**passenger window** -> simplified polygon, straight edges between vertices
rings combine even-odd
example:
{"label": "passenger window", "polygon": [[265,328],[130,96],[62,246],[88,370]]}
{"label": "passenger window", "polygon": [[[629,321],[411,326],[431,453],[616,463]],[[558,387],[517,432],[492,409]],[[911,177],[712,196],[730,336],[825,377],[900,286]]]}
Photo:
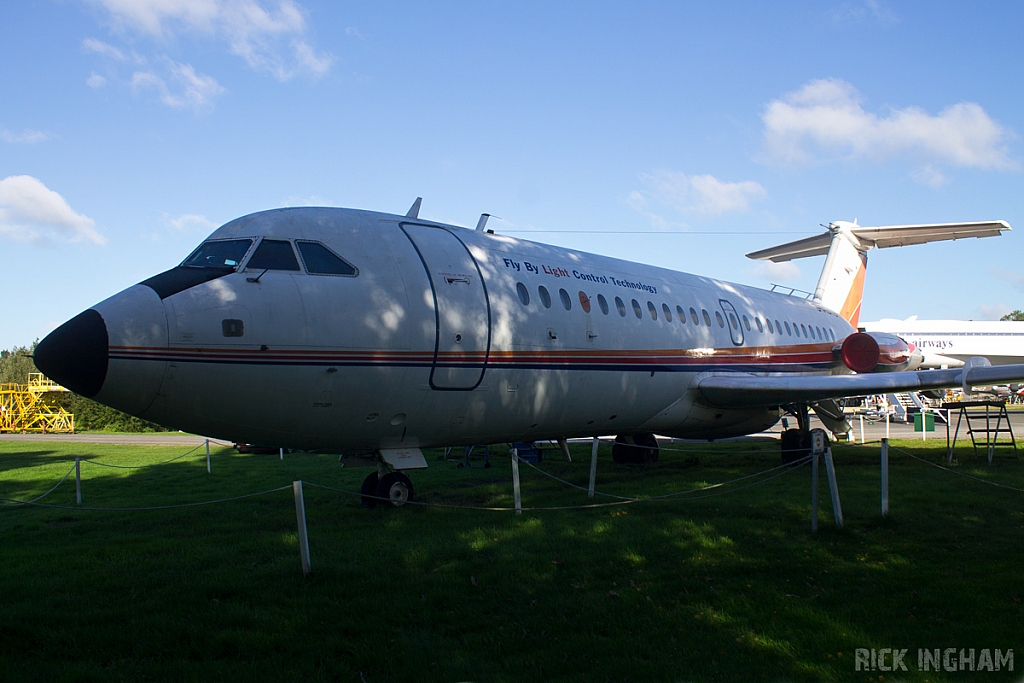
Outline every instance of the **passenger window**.
{"label": "passenger window", "polygon": [[598,294],[597,298],[599,306],[603,314],[607,315],[609,312],[609,307],[608,303],[606,299],[602,294]]}
{"label": "passenger window", "polygon": [[823,340],[822,332],[820,328],[816,326],[815,328],[816,334],[817,332],[817,337],[819,340]]}
{"label": "passenger window", "polygon": [[774,330],[772,322],[770,319],[766,318],[766,322],[768,330],[770,334],[774,334]]}
{"label": "passenger window", "polygon": [[520,300],[523,305],[529,305],[530,301],[530,296],[528,290],[524,284],[520,282],[516,286],[517,293]]}
{"label": "passenger window", "polygon": [[551,308],[551,298],[549,293],[547,289],[543,286],[538,286],[538,292],[542,305],[546,308]]}
{"label": "passenger window", "polygon": [[626,317],[626,307],[624,303],[620,297],[616,296],[614,300],[618,311],[621,317]]}
{"label": "passenger window", "polygon": [[691,320],[694,325],[699,325],[699,321],[698,316],[696,310],[692,307],[690,307],[689,310]]}
{"label": "passenger window", "polygon": [[748,317],[744,314],[742,317],[743,322],[745,327],[747,331],[751,331],[751,326]]}
{"label": "passenger window", "polygon": [[668,305],[663,303],[662,308],[666,321],[671,322],[672,320],[672,315],[671,310]]}
{"label": "passenger window", "polygon": [[780,336],[782,335],[783,327],[779,320],[777,318],[775,321],[775,325],[777,332]]}
{"label": "passenger window", "polygon": [[289,242],[285,240],[272,240],[264,239],[260,244],[246,266],[249,269],[257,269],[291,271],[300,271],[300,267]]}
{"label": "passenger window", "polygon": [[759,318],[760,317],[755,317],[755,322],[758,329],[759,333],[763,333],[764,329],[762,323]]}
{"label": "passenger window", "polygon": [[733,313],[729,313],[728,315],[730,326],[734,329],[738,329],[739,327],[738,319],[736,317]]}
{"label": "passenger window", "polygon": [[711,321],[710,316],[706,309],[702,309],[701,313],[705,323],[708,327],[711,327]]}
{"label": "passenger window", "polygon": [[722,315],[717,310],[715,313],[716,320],[719,325],[720,328],[724,328],[725,324]]}
{"label": "passenger window", "polygon": [[581,306],[585,313],[590,313],[591,309],[590,299],[583,291],[579,291],[578,295]]}
{"label": "passenger window", "polygon": [[806,326],[805,328],[804,324],[800,324],[801,331],[802,335],[806,338],[808,336],[807,333]]}
{"label": "passenger window", "polygon": [[655,305],[651,301],[647,301],[647,306],[652,320],[657,320],[657,310]]}
{"label": "passenger window", "polygon": [[359,273],[356,268],[319,242],[296,240],[295,244],[297,248],[308,273],[318,275],[328,275],[354,277]]}
{"label": "passenger window", "polygon": [[559,296],[562,304],[565,310],[567,311],[571,309],[571,301],[570,297],[568,293],[565,289],[559,289]]}
{"label": "passenger window", "polygon": [[639,303],[636,299],[632,299],[631,302],[632,307],[635,314],[638,319],[642,319],[642,311],[641,307]]}
{"label": "passenger window", "polygon": [[785,322],[785,327],[787,335],[792,336],[792,333],[789,322]]}
{"label": "passenger window", "polygon": [[204,242],[181,264],[182,266],[212,268],[236,268],[252,245],[252,239],[238,239],[236,240],[216,240]]}
{"label": "passenger window", "polygon": [[686,314],[681,307],[677,305],[676,310],[678,318],[682,324],[686,324]]}

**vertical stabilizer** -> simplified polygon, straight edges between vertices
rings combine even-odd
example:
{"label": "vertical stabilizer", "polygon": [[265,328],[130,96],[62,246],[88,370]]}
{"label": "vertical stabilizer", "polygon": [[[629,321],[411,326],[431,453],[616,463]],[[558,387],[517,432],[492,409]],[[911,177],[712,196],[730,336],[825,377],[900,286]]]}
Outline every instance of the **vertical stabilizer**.
{"label": "vertical stabilizer", "polygon": [[814,294],[814,299],[838,313],[855,327],[859,321],[867,264],[867,252],[873,248],[883,248],[973,237],[997,236],[1011,229],[1006,221],[864,227],[845,221],[837,221],[828,225],[827,231],[818,235],[747,254],[748,258],[780,262],[820,255],[827,255]]}

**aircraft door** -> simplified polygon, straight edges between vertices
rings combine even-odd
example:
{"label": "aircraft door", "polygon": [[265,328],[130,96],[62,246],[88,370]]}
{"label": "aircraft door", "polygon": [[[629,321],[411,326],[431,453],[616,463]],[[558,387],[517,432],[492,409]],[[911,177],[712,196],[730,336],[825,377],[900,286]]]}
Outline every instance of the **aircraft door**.
{"label": "aircraft door", "polygon": [[737,346],[743,345],[744,337],[742,325],[740,318],[731,302],[720,298],[719,302],[726,319],[726,324],[730,332],[732,343]]}
{"label": "aircraft door", "polygon": [[490,312],[487,294],[482,275],[474,259],[460,239],[446,229],[403,223],[402,228],[415,247],[427,272],[434,301],[436,331],[434,355],[429,382],[431,387],[438,390],[472,390],[481,383],[486,368],[490,341]]}

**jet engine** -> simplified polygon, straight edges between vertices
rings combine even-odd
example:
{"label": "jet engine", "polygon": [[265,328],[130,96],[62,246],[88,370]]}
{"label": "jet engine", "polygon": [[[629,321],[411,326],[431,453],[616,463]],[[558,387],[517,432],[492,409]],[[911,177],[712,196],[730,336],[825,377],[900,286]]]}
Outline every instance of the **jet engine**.
{"label": "jet engine", "polygon": [[846,337],[834,350],[846,367],[857,373],[869,373],[902,371],[918,367],[923,360],[923,355],[901,338],[893,334],[878,332],[857,332]]}

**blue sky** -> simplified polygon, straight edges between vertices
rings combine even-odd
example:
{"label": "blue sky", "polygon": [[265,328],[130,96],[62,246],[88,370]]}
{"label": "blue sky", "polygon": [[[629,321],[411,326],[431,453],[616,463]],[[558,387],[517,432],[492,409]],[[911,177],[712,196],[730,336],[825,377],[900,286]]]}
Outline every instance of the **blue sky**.
{"label": "blue sky", "polygon": [[482,211],[503,217],[488,224],[500,232],[759,286],[777,282],[811,291],[823,258],[771,268],[743,257],[750,251],[820,232],[823,222],[857,219],[861,225],[1004,219],[1017,228],[1003,237],[872,251],[862,317],[993,319],[1024,304],[1024,218],[1021,214],[1024,50],[1019,39],[1024,7],[1016,3],[868,2],[688,3],[511,2],[413,3],[270,0],[43,0],[0,7],[0,321],[0,349],[27,343],[114,292],[179,263],[214,227],[245,213],[286,205],[331,205],[404,213],[417,196],[424,197],[422,217],[473,227]]}

